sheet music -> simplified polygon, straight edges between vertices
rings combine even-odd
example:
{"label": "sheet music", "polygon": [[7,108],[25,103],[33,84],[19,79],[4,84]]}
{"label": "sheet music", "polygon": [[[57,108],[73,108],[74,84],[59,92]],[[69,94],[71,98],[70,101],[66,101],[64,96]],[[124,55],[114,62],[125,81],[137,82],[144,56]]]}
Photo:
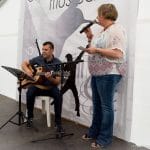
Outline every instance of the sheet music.
{"label": "sheet music", "polygon": [[18,69],[6,66],[0,66],[5,69],[11,73],[18,78],[22,78],[34,81],[34,79],[29,76],[22,71]]}
{"label": "sheet music", "polygon": [[85,51],[86,51],[86,48],[82,47],[84,46],[79,46],[78,49]]}

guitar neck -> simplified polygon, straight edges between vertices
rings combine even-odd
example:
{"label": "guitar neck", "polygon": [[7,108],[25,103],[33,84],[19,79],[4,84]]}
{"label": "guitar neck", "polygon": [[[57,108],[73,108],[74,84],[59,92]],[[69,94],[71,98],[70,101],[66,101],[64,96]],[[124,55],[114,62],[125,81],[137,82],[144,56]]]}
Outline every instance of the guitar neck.
{"label": "guitar neck", "polygon": [[38,72],[34,75],[37,76],[44,76],[46,72]]}
{"label": "guitar neck", "polygon": [[[50,74],[51,72],[52,76],[59,76],[63,73],[60,71],[56,71],[58,72],[51,71]],[[39,76],[44,76],[46,72],[38,72],[34,75]],[[69,76],[71,74],[68,72],[64,71],[63,74],[65,76]]]}

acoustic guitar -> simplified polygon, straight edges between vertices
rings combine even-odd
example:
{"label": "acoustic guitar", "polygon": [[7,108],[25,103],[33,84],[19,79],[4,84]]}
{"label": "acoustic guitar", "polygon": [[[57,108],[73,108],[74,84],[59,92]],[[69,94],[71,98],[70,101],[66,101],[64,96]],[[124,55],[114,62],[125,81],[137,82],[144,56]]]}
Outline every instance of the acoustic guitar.
{"label": "acoustic guitar", "polygon": [[[32,80],[27,79],[23,79],[21,82],[21,88],[25,88],[24,89],[32,85],[33,85],[41,89],[46,90],[50,89],[53,85],[49,86],[42,85],[42,84],[46,78],[44,77],[46,72],[45,73],[45,69],[42,67],[36,67],[34,73],[33,72],[33,76]],[[62,72],[60,71],[55,71],[57,72],[53,71],[50,71],[50,72],[53,77],[57,76],[61,76]],[[63,77],[66,78],[68,78],[70,74],[70,72],[64,71],[63,73]],[[32,71],[34,70],[30,67],[30,68]]]}

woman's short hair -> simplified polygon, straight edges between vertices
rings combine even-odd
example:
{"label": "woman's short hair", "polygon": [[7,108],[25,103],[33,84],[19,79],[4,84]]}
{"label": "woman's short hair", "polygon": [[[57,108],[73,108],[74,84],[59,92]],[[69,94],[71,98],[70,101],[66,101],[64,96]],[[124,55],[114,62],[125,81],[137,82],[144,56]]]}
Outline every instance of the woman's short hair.
{"label": "woman's short hair", "polygon": [[102,16],[106,19],[113,20],[111,21],[116,21],[118,16],[118,12],[116,8],[113,4],[107,3],[109,4],[101,4],[103,5],[99,6],[98,11],[98,16]]}

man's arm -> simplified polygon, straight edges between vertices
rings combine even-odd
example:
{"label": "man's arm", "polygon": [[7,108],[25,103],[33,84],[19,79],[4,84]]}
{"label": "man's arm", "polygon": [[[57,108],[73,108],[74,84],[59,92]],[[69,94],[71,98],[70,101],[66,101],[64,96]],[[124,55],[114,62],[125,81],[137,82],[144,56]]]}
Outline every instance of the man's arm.
{"label": "man's arm", "polygon": [[21,65],[22,70],[29,76],[32,77],[33,76],[33,72],[30,65],[29,60],[24,60]]}
{"label": "man's arm", "polygon": [[[29,61],[30,60],[24,60],[21,65],[21,66],[23,70],[28,76],[33,77],[33,71],[31,67],[31,65]],[[61,80],[61,77],[60,76],[56,76],[55,79],[50,72],[46,72],[45,75],[45,76],[48,80],[52,82],[52,84],[56,85],[60,84]]]}
{"label": "man's arm", "polygon": [[61,83],[61,77],[59,76],[53,77],[51,73],[50,72],[46,72],[45,75],[45,76],[48,80],[52,82],[52,84],[57,85]]}

